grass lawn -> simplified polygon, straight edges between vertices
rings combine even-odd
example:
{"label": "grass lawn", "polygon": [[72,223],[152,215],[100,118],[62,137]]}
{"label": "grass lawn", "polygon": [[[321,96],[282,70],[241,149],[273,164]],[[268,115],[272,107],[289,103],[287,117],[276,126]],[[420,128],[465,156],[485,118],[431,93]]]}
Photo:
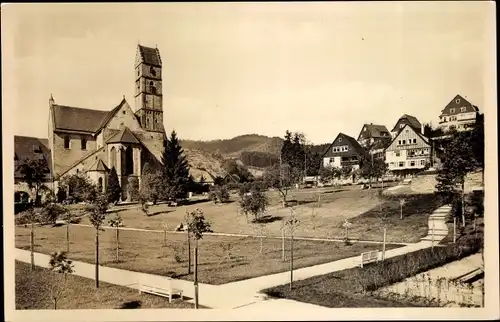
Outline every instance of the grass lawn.
{"label": "grass lawn", "polygon": [[378,298],[373,292],[382,287],[399,282],[407,278],[470,255],[478,251],[483,243],[471,238],[463,240],[460,244],[443,247],[423,249],[418,251],[387,259],[386,261],[370,264],[363,268],[357,267],[297,281],[294,284],[294,289],[290,291],[288,285],[280,285],[263,291],[272,297],[285,298],[330,307],[400,307],[431,306],[435,305],[418,298],[409,298],[396,301],[390,299]]}
{"label": "grass lawn", "polygon": [[[205,236],[199,243],[199,282],[211,284],[221,284],[289,270],[289,261],[281,261],[281,239],[263,239],[263,251],[260,255],[260,238],[244,237]],[[100,261],[101,265],[160,275],[170,276],[191,281],[193,274],[187,275],[187,251],[186,234],[167,234],[167,246],[163,247],[164,233],[128,231],[120,230],[120,247],[121,261],[115,264],[114,260],[116,243],[114,230],[105,230],[100,237]],[[382,245],[355,243],[349,247],[340,242],[294,241],[294,267],[300,268],[351,257],[370,250],[380,249]],[[70,226],[71,247],[69,257],[75,260],[94,263],[94,229],[90,227]],[[58,227],[37,227],[35,231],[35,251],[47,254],[66,249],[65,225]],[[16,227],[16,248],[29,249],[29,228]],[[230,254],[223,248],[229,244],[231,245]],[[398,246],[388,244],[387,250]],[[288,253],[289,242],[284,243]]]}
{"label": "grass lawn", "polygon": [[[301,237],[336,238],[344,238],[345,231],[342,225],[345,219],[349,219],[353,224],[350,231],[350,237],[368,240],[376,240],[381,241],[383,237],[383,230],[377,218],[380,213],[380,204],[388,216],[388,226],[387,237],[390,242],[415,242],[427,234],[427,217],[438,205],[431,195],[417,195],[406,197],[409,199],[403,210],[405,216],[404,220],[399,220],[399,199],[378,196],[379,189],[361,190],[359,186],[348,186],[339,188],[305,189],[290,192],[289,200],[297,200],[300,204],[294,207],[294,214],[301,223],[296,232],[296,236]],[[171,231],[183,221],[186,211],[191,211],[200,207],[204,212],[205,217],[211,222],[214,232],[245,234],[259,234],[259,228],[257,224],[248,223],[246,217],[240,212],[237,196],[233,195],[231,204],[215,204],[207,201],[185,206],[169,207],[163,204],[151,207],[150,212],[154,214],[148,217],[144,215],[140,209],[129,209],[120,211],[125,227],[161,230],[164,221]],[[268,192],[271,203],[267,211],[267,223],[265,224],[264,235],[269,236],[280,236],[282,220],[290,215],[290,208],[283,208],[278,201],[277,191]],[[322,192],[319,207],[317,201],[320,190]],[[87,217],[81,222],[89,224]]]}
{"label": "grass lawn", "polygon": [[[57,302],[57,309],[105,309],[138,308],[142,309],[149,308],[193,308],[194,305],[174,298],[171,304],[166,298],[145,294],[140,294],[135,290],[121,286],[117,286],[105,283],[100,283],[99,289],[96,289],[93,280],[74,275],[69,275],[67,279],[66,286]],[[47,269],[38,267],[33,272],[30,268],[30,264],[16,261],[15,268],[15,293],[16,309],[20,310],[31,309],[53,309],[54,305],[51,299],[51,288],[55,273]]]}

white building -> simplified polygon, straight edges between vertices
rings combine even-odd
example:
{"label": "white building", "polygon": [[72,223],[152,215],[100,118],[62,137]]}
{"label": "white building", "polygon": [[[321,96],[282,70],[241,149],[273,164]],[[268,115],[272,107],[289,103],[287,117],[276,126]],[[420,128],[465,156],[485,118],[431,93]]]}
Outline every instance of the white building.
{"label": "white building", "polygon": [[388,168],[394,175],[407,176],[422,171],[430,163],[431,151],[431,146],[428,139],[413,127],[407,124],[399,132],[388,147],[385,150],[386,163],[388,164]]}
{"label": "white building", "polygon": [[476,122],[476,118],[479,112],[478,107],[473,105],[461,96],[457,95],[454,99],[450,101],[446,107],[441,111],[441,115],[439,117],[439,127],[444,131],[450,130],[453,126],[457,131],[464,131],[471,130],[474,126]]}

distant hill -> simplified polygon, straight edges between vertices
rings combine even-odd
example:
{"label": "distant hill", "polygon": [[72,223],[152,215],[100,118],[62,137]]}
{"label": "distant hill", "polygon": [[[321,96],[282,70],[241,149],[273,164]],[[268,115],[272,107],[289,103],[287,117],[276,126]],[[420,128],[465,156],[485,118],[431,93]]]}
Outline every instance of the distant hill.
{"label": "distant hill", "polygon": [[[224,171],[224,164],[226,160],[236,160],[240,163],[245,165],[254,175],[258,176],[262,174],[262,170],[267,167],[278,162],[283,139],[279,137],[271,137],[255,134],[249,134],[235,137],[231,139],[203,141],[187,140],[183,140],[180,142],[186,153],[189,162],[192,168],[193,176],[198,177],[205,171],[195,169],[205,169],[212,172],[215,175],[223,175]],[[323,155],[330,143],[313,146],[313,151]]]}
{"label": "distant hill", "polygon": [[276,137],[268,137],[263,135],[253,134],[243,135],[235,137],[231,139],[218,140],[204,141],[184,140],[181,141],[181,145],[186,149],[195,149],[218,154],[226,158],[239,158],[242,152],[263,152],[278,156],[283,139]]}

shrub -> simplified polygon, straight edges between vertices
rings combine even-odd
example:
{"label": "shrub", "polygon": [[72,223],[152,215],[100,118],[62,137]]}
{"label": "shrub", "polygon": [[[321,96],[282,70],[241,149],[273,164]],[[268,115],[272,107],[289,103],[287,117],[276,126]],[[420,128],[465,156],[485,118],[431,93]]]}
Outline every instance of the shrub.
{"label": "shrub", "polygon": [[119,179],[117,175],[117,173],[114,167],[112,167],[108,179],[107,192],[106,190],[107,198],[108,202],[113,203],[120,201],[120,198],[122,194],[122,191],[119,183]]}
{"label": "shrub", "polygon": [[139,182],[137,178],[135,177],[131,177],[128,183],[128,193],[131,199],[131,201],[138,201],[139,199]]}
{"label": "shrub", "polygon": [[213,186],[210,192],[209,193],[209,198],[216,203],[220,202],[221,203],[225,203],[229,202],[230,198],[229,192],[226,186]]}
{"label": "shrub", "polygon": [[67,211],[64,207],[60,205],[55,203],[51,203],[44,207],[41,212],[41,223],[49,225],[49,224],[53,225],[55,224],[57,219],[59,219],[61,215],[65,213]]}

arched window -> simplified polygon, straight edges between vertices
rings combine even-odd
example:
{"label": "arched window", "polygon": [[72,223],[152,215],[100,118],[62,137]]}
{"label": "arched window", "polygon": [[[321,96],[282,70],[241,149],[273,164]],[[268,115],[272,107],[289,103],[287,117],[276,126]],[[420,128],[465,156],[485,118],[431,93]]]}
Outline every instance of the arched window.
{"label": "arched window", "polygon": [[156,94],[156,87],[155,87],[153,82],[152,81],[149,83],[150,87],[150,91],[152,94]]}
{"label": "arched window", "polygon": [[87,140],[86,138],[82,138],[81,141],[81,148],[82,150],[86,150],[87,148]]}
{"label": "arched window", "polygon": [[128,176],[134,173],[134,167],[133,152],[133,148],[130,146],[128,146],[125,151],[124,166],[124,172],[123,174]]}
{"label": "arched window", "polygon": [[65,136],[64,139],[64,148],[66,149],[70,149],[70,140],[69,136]]}
{"label": "arched window", "polygon": [[150,69],[150,73],[152,76],[156,76],[156,72],[154,68],[154,67],[151,66]]}
{"label": "arched window", "polygon": [[98,182],[98,187],[99,191],[104,192],[103,189],[103,181],[102,177],[99,177]]}
{"label": "arched window", "polygon": [[116,170],[116,151],[115,147],[112,147],[111,151],[110,149],[110,163],[112,168],[114,167]]}

